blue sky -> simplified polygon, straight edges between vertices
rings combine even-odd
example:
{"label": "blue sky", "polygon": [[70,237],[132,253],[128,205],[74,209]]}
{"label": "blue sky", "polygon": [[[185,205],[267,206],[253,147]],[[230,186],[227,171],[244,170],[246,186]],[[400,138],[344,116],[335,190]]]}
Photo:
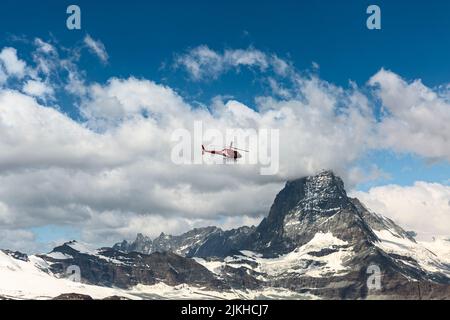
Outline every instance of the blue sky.
{"label": "blue sky", "polygon": [[[90,77],[96,80],[105,80],[112,75],[121,76],[133,75],[161,79],[166,76],[176,83],[179,79],[161,69],[161,63],[170,61],[173,54],[203,43],[216,49],[254,46],[262,50],[273,52],[290,58],[300,70],[310,67],[312,60],[321,65],[321,76],[331,82],[344,85],[351,79],[361,84],[382,67],[394,70],[408,79],[421,78],[429,87],[447,82],[450,67],[447,61],[450,45],[447,40],[450,27],[448,16],[450,3],[438,0],[424,1],[375,1],[382,8],[382,31],[371,31],[365,28],[366,15],[365,10],[371,1],[263,1],[150,1],[77,1],[82,10],[82,31],[70,31],[65,28],[65,10],[71,1],[54,1],[28,2],[7,0],[2,2],[0,25],[3,34],[23,35],[47,38],[51,35],[64,45],[69,46],[79,42],[86,32],[106,45],[110,59],[110,67],[104,68],[96,67],[90,70]],[[236,95],[239,91],[239,81],[228,89]],[[8,43],[3,36],[2,44]],[[87,63],[87,67],[95,67]]]}
{"label": "blue sky", "polygon": [[[424,1],[245,1],[90,1],[19,1],[3,0],[0,12],[0,48],[11,47],[16,48],[20,59],[32,64],[33,39],[42,39],[59,48],[63,56],[65,48],[83,47],[86,34],[104,45],[108,56],[108,63],[102,63],[93,55],[82,53],[76,63],[86,82],[105,84],[113,77],[126,80],[130,76],[140,79],[148,79],[173,89],[188,103],[194,106],[202,104],[209,105],[215,96],[231,97],[253,109],[257,109],[256,97],[272,94],[257,68],[231,68],[215,78],[194,81],[184,69],[174,64],[177,58],[202,45],[219,54],[227,50],[254,50],[289,61],[296,74],[307,77],[311,75],[350,92],[353,81],[369,97],[375,114],[383,114],[380,97],[376,98],[366,83],[382,69],[389,70],[409,83],[418,78],[431,91],[437,92],[449,84],[450,28],[450,2],[438,0]],[[419,180],[449,186],[450,166],[446,157],[427,156],[411,147],[401,146],[397,148],[379,148],[363,153],[355,163],[360,169],[369,171],[375,168],[380,174],[356,181],[355,189],[366,193],[373,187],[393,184],[407,187]],[[40,221],[30,225],[24,224],[23,230],[32,230],[37,242],[44,243],[66,237],[83,236],[82,226],[73,227],[68,219],[56,223]],[[61,112],[80,122],[82,118],[79,107],[80,99],[61,90],[56,92],[55,102]],[[79,4],[82,14],[82,30],[68,30],[65,26],[67,15],[65,11],[69,4]],[[372,3],[381,7],[382,30],[369,30],[365,27],[367,16],[366,9]],[[108,234],[113,239],[133,233],[132,227],[125,232]],[[289,78],[275,78],[280,85],[289,86]],[[133,212],[140,218],[143,212]]]}

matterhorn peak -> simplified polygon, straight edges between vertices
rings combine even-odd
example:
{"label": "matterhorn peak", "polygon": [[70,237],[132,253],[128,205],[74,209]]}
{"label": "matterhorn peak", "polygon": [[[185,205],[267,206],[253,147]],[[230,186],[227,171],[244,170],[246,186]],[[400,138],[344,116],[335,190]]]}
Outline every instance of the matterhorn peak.
{"label": "matterhorn peak", "polygon": [[333,171],[323,171],[318,174],[314,176],[309,176],[304,179],[306,187],[305,190],[305,198],[320,197],[326,195],[327,199],[334,196],[339,197],[346,197],[346,193],[342,179],[334,174]]}
{"label": "matterhorn peak", "polygon": [[349,203],[342,179],[336,175],[330,170],[324,170],[315,175],[304,177],[294,180],[288,181],[283,189],[277,196],[269,214],[284,214],[296,207],[301,207],[310,211],[321,211],[344,206]]}
{"label": "matterhorn peak", "polygon": [[351,199],[347,197],[343,181],[330,170],[324,170],[315,175],[305,177],[287,182],[285,187],[278,193],[268,215],[258,227],[258,245],[268,253],[284,253],[311,240],[317,232],[330,233],[345,241],[358,241],[366,239],[373,240],[375,236],[363,220]]}

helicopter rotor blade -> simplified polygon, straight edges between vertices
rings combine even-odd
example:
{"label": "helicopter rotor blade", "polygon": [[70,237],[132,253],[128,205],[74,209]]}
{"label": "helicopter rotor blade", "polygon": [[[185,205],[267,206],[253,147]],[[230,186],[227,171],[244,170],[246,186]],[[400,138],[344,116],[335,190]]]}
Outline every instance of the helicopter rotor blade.
{"label": "helicopter rotor blade", "polygon": [[248,150],[240,149],[241,148],[231,147],[233,148],[229,148],[232,149],[237,150],[245,152],[250,152]]}

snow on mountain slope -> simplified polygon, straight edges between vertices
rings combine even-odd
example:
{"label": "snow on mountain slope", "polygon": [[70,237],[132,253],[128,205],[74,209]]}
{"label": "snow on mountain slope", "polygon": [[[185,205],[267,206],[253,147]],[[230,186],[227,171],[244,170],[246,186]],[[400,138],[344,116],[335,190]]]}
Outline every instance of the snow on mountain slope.
{"label": "snow on mountain slope", "polygon": [[68,247],[69,246],[80,253],[91,255],[97,255],[99,251],[98,249],[94,248],[88,244],[77,241],[72,241],[67,243]]}
{"label": "snow on mountain slope", "polygon": [[0,251],[0,296],[16,299],[50,299],[65,293],[75,293],[88,295],[96,299],[100,299],[114,295],[134,299],[270,299],[318,299],[314,296],[309,294],[301,294],[282,288],[269,288],[257,290],[244,290],[218,291],[186,284],[171,286],[162,282],[154,285],[138,285],[128,290],[118,289],[84,284],[71,281],[67,279],[58,278],[48,270],[49,265],[41,258],[34,256],[30,256],[28,261],[20,260]]}
{"label": "snow on mountain slope", "polygon": [[70,255],[64,253],[58,252],[51,252],[49,253],[44,255],[50,258],[56,259],[59,260],[70,259],[74,258]]}
{"label": "snow on mountain slope", "polygon": [[438,238],[433,241],[429,241],[425,242],[425,241],[419,243],[431,251],[438,256],[441,260],[450,265],[450,238]]}
{"label": "snow on mountain slope", "polygon": [[132,294],[144,299],[206,299],[204,300],[213,299],[215,300],[230,299],[293,299],[305,300],[320,299],[312,294],[302,294],[283,288],[266,288],[258,290],[240,290],[222,291],[220,292],[192,286],[186,284],[175,286],[169,286],[163,283],[150,286],[138,285],[131,290]]}
{"label": "snow on mountain slope", "polygon": [[46,299],[55,297],[63,293],[70,293],[74,292],[89,295],[94,298],[104,298],[108,296],[117,295],[133,298],[133,296],[122,290],[118,290],[111,288],[88,285],[71,281],[67,279],[56,278],[53,274],[48,271],[49,264],[44,260],[35,256],[30,256],[28,261],[16,259],[0,250],[0,295],[6,297],[12,297],[16,299]]}
{"label": "snow on mountain slope", "polygon": [[[117,265],[120,264],[124,264],[124,262],[104,255],[104,249],[96,249],[89,245],[85,243],[73,240],[62,245],[75,250],[76,254],[81,254],[86,255],[110,262]],[[50,258],[56,260],[65,260],[75,258],[71,255],[63,252],[58,251],[61,247],[57,247],[51,252],[46,254],[40,255],[44,258]]]}
{"label": "snow on mountain slope", "polygon": [[[388,253],[410,258],[414,259],[423,270],[434,273],[442,273],[449,277],[450,277],[450,267],[448,264],[448,257],[442,256],[439,251],[446,247],[441,244],[437,244],[434,246],[434,250],[428,248],[420,243],[414,242],[407,238],[401,236],[393,230],[382,230],[378,231],[374,230],[375,233],[380,241],[374,244],[378,247]],[[412,266],[416,266],[406,260],[402,260],[403,262]]]}
{"label": "snow on mountain slope", "polygon": [[278,275],[288,273],[300,273],[307,276],[316,277],[320,277],[329,274],[338,274],[346,271],[343,262],[352,254],[352,250],[347,247],[347,242],[341,240],[335,237],[330,233],[322,233],[318,232],[311,241],[289,253],[274,259],[260,259],[261,269],[263,272],[271,275]]}
{"label": "snow on mountain slope", "polygon": [[295,274],[313,277],[322,277],[327,275],[344,274],[346,270],[344,263],[352,254],[352,249],[348,243],[337,238],[330,233],[322,233],[318,232],[311,241],[304,245],[297,248],[291,252],[275,258],[264,258],[259,254],[246,250],[242,250],[240,255],[229,256],[222,261],[195,258],[195,260],[216,274],[220,274],[221,270],[226,266],[237,268],[243,267],[261,274],[260,280],[266,277],[271,277],[284,276],[290,274]]}

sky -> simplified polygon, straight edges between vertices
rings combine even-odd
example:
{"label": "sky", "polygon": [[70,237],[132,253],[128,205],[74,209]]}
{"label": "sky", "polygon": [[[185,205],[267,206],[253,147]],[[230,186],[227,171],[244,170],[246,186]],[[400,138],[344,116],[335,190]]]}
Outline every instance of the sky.
{"label": "sky", "polygon": [[[450,64],[449,19],[450,3],[438,0],[422,1],[220,1],[16,1],[4,0],[0,7],[0,247],[30,252],[43,252],[62,242],[75,239],[101,246],[132,238],[139,232],[155,237],[162,233],[178,234],[194,227],[213,225],[229,228],[258,223],[267,213],[274,197],[285,181],[316,173],[323,169],[332,169],[343,178],[350,195],[359,197],[369,208],[392,218],[406,229],[416,231],[420,237],[449,236],[450,224]],[[176,164],[171,159],[174,146],[172,135],[179,130],[192,131],[199,120],[204,127],[224,132],[230,128],[257,129],[268,128],[279,131],[279,170],[274,175],[260,175],[260,165],[251,164],[239,166]],[[368,30],[366,7],[375,3],[381,8],[381,30]],[[81,30],[68,30],[66,8],[73,3],[81,8]]]}

